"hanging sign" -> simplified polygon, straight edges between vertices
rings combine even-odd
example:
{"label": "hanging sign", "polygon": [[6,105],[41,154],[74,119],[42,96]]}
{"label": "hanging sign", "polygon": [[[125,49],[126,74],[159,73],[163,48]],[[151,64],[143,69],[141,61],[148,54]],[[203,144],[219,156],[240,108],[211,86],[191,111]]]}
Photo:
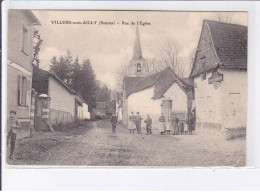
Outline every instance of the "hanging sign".
{"label": "hanging sign", "polygon": [[219,84],[222,80],[223,82],[223,74],[221,74],[217,71],[216,71],[212,73],[212,76],[208,79],[208,83],[211,84],[215,84],[213,83],[219,82]]}

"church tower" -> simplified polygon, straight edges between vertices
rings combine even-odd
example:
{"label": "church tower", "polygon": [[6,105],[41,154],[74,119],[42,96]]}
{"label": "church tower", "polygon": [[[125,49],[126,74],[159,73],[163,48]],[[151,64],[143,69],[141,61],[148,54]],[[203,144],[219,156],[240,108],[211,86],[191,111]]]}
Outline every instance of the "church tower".
{"label": "church tower", "polygon": [[146,76],[146,75],[149,71],[147,63],[147,60],[143,58],[142,53],[140,39],[139,34],[139,30],[137,25],[133,51],[133,56],[129,64],[127,71],[127,76],[132,77],[141,77]]}

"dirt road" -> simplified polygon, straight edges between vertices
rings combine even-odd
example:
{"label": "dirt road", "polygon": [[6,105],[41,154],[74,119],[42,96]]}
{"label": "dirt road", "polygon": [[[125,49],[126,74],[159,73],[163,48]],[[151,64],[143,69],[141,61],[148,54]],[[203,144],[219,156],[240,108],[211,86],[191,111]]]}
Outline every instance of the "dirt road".
{"label": "dirt road", "polygon": [[98,166],[231,166],[243,166],[245,163],[245,139],[240,139],[229,141],[218,141],[214,139],[204,138],[198,135],[160,135],[155,130],[152,135],[146,135],[144,130],[142,135],[129,133],[127,130],[118,125],[117,133],[112,133],[111,126],[109,121],[104,121],[91,122],[84,126],[68,131],[64,131],[53,134],[50,133],[48,138],[44,137],[36,140],[37,144],[37,149],[31,139],[29,144],[24,140],[18,143],[16,152],[17,158],[15,161],[7,161],[11,164],[36,165],[71,165]]}

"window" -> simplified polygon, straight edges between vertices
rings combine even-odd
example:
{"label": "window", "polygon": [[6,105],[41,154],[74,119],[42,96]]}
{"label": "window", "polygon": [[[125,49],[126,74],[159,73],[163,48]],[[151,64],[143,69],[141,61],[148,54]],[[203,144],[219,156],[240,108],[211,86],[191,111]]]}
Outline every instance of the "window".
{"label": "window", "polygon": [[141,72],[141,64],[139,62],[137,65],[137,72]]}
{"label": "window", "polygon": [[28,106],[30,102],[30,80],[28,80],[26,76],[20,75],[18,77],[18,105],[23,106]]}
{"label": "window", "polygon": [[23,53],[28,54],[28,48],[29,50],[28,43],[28,30],[24,27],[23,26],[22,37],[22,52],[25,52]]}

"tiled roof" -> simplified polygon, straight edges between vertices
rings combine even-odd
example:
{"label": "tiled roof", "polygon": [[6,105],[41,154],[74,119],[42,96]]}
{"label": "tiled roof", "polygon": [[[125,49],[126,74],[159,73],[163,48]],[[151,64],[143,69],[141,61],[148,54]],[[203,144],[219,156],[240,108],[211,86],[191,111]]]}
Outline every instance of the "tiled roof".
{"label": "tiled roof", "polygon": [[170,68],[166,68],[166,69],[152,75],[145,77],[126,77],[124,81],[125,85],[125,90],[127,98],[130,94],[140,91],[141,91],[152,86],[154,86],[154,94],[153,99],[157,99],[163,97],[163,95],[172,85],[175,81],[178,85],[186,91],[190,90],[193,86],[189,85],[180,79]]}
{"label": "tiled roof", "polygon": [[215,49],[219,59],[224,67],[239,68],[247,68],[247,27],[245,26],[240,25],[221,22],[212,21],[206,20],[205,22],[208,24]]}
{"label": "tiled roof", "polygon": [[78,98],[78,100],[83,102],[86,103],[84,99],[80,93],[78,93],[69,86],[64,82],[56,75],[55,74],[44,70],[34,66],[33,69],[33,82],[32,84],[34,89],[39,93],[48,93],[48,81],[49,77],[52,77],[61,85],[72,94],[76,95]]}
{"label": "tiled roof", "polygon": [[[208,27],[210,36],[211,36],[213,48],[215,51],[217,59],[219,62],[219,64],[215,64],[211,63],[206,67],[199,66],[201,65],[196,66],[196,60],[194,62],[192,71],[190,76],[193,77],[202,73],[213,69],[219,66],[223,68],[242,69],[247,69],[247,27],[240,25],[221,22],[206,20],[204,20],[202,29]],[[195,58],[196,59],[197,53]]]}

